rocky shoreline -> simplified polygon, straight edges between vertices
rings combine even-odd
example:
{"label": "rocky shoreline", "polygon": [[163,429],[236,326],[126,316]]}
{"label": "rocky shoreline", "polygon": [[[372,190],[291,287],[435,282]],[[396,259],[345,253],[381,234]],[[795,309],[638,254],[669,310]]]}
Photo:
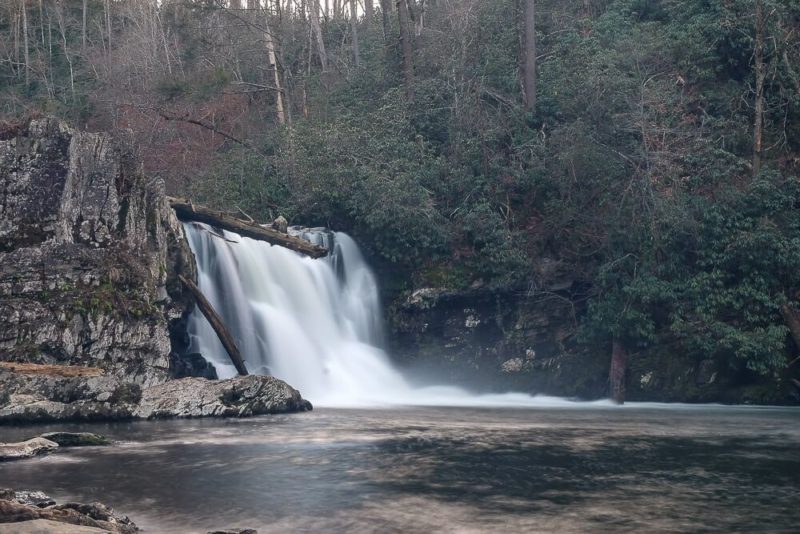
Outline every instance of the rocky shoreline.
{"label": "rocky shoreline", "polygon": [[301,397],[299,392],[284,382],[274,377],[252,375],[223,380],[210,380],[202,378],[177,379],[145,389],[112,376],[75,377],[28,375],[0,370],[0,391],[8,392],[0,400],[0,424],[40,423],[55,421],[83,421],[207,417],[239,417],[308,411],[312,409],[311,403]]}

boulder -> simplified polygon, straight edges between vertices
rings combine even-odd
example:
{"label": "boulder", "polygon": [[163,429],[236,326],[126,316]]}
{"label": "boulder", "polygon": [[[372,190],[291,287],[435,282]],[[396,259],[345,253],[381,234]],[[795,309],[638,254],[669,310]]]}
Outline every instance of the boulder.
{"label": "boulder", "polygon": [[269,376],[248,375],[225,380],[208,380],[201,378],[184,378],[150,388],[144,391],[141,400],[134,413],[136,417],[149,419],[173,417],[204,417],[208,416],[241,417],[312,410],[311,404],[302,398],[299,392],[281,380]]}
{"label": "boulder", "polygon": [[84,432],[51,432],[40,435],[40,437],[47,439],[56,443],[61,447],[96,446],[103,446],[111,444],[108,439],[101,435]]}
{"label": "boulder", "polygon": [[37,437],[23,442],[13,443],[0,443],[0,461],[7,461],[28,458],[49,453],[58,448],[58,444],[43,438]]}
{"label": "boulder", "polygon": [[42,508],[57,504],[54,500],[43,492],[39,491],[17,491],[12,493],[8,498],[8,500],[14,500],[21,504],[30,505]]}
{"label": "boulder", "polygon": [[[108,532],[120,534],[132,534],[138,531],[136,525],[126,516],[116,514],[111,508],[101,503],[82,504],[78,503],[53,504],[42,507],[21,502],[17,497],[9,499],[0,499],[0,533],[22,533],[33,532],[59,533]],[[19,492],[16,494],[27,493],[31,492]]]}

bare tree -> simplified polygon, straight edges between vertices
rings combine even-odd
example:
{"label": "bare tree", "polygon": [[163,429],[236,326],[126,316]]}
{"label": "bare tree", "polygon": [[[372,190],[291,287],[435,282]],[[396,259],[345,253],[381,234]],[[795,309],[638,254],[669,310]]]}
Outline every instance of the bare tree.
{"label": "bare tree", "polygon": [[23,35],[23,49],[25,69],[25,82],[26,86],[30,86],[30,68],[29,45],[28,32],[27,9],[27,0],[22,0],[21,4]]}
{"label": "bare tree", "polygon": [[357,26],[358,22],[357,11],[357,0],[350,0],[351,23],[352,45],[355,67],[360,67],[360,57]]}
{"label": "bare tree", "polygon": [[398,13],[399,32],[399,36],[401,52],[402,70],[404,75],[406,94],[409,99],[413,98],[413,84],[414,80],[413,61],[413,51],[409,26],[409,14],[407,0],[397,0],[396,4]]}
{"label": "bare tree", "polygon": [[525,108],[530,112],[534,112],[536,107],[536,91],[537,87],[536,60],[535,12],[535,0],[521,0],[522,4],[521,14],[522,18],[522,28],[520,61],[522,74],[522,89]]}
{"label": "bare tree", "polygon": [[[311,25],[311,29],[316,41],[317,52],[323,72],[327,71],[327,56],[319,18],[320,7],[319,0],[309,0],[309,13]],[[327,9],[327,1],[326,3],[326,11]]]}
{"label": "bare tree", "polygon": [[391,30],[391,19],[390,19],[392,8],[392,0],[380,0],[381,4],[382,19],[382,23],[384,36],[384,41],[387,42],[390,40]]}
{"label": "bare tree", "polygon": [[755,4],[755,43],[754,54],[756,83],[755,90],[755,105],[753,155],[752,163],[754,176],[758,175],[762,166],[763,148],[763,128],[765,103],[764,102],[764,89],[766,77],[765,50],[765,37],[766,23],[763,0],[757,0]]}
{"label": "bare tree", "polygon": [[373,0],[364,0],[364,18],[366,27],[369,28],[372,24],[374,13],[374,9]]}
{"label": "bare tree", "polygon": [[272,71],[275,89],[275,94],[276,116],[279,123],[286,124],[286,115],[284,105],[283,92],[280,74],[278,70],[277,59],[275,50],[275,46],[269,19],[270,15],[269,10],[269,2],[265,3],[264,26],[264,35],[268,61],[268,70]]}

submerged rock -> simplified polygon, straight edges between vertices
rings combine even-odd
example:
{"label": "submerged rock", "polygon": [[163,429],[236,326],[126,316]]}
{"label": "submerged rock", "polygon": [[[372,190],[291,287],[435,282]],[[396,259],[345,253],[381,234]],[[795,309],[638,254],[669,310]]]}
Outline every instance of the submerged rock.
{"label": "submerged rock", "polygon": [[225,417],[245,417],[257,415],[305,411],[312,409],[311,403],[303,399],[298,391],[277,378],[265,376],[251,375],[216,381],[199,378],[185,378],[150,388],[144,391],[140,402],[134,413],[136,417],[144,418],[193,417],[220,416]]}
{"label": "submerged rock", "polygon": [[226,529],[220,530],[210,531],[206,534],[258,534],[258,531],[254,529],[244,528],[234,528],[232,529]]}
{"label": "submerged rock", "polygon": [[49,453],[53,451],[59,447],[58,443],[39,437],[22,442],[14,443],[0,443],[0,461],[7,461],[28,458]]}
{"label": "submerged rock", "polygon": [[62,447],[97,446],[103,446],[111,444],[108,439],[101,435],[84,432],[51,432],[40,435],[40,437],[47,439],[56,443]]}

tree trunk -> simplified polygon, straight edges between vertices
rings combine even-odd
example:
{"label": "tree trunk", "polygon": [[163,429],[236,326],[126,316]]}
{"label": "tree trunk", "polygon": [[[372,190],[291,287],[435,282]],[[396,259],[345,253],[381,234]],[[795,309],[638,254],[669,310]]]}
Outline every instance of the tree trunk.
{"label": "tree trunk", "polygon": [[248,374],[244,361],[236,345],[232,336],[225,326],[222,320],[210,303],[195,284],[190,280],[179,274],[179,279],[183,284],[193,295],[200,310],[209,322],[229,356],[239,375],[244,376]]}
{"label": "tree trunk", "polygon": [[82,7],[82,21],[81,32],[82,46],[81,51],[84,56],[86,51],[87,29],[87,20],[88,0],[83,0]]}
{"label": "tree trunk", "polygon": [[213,210],[203,206],[193,205],[189,200],[168,197],[169,203],[180,221],[197,221],[253,239],[267,242],[271,244],[281,246],[313,258],[319,258],[325,256],[328,252],[325,248],[313,244],[307,241],[252,222],[236,218],[224,213]]}
{"label": "tree trunk", "polygon": [[27,0],[22,0],[22,13],[23,35],[23,48],[25,68],[25,83],[28,87],[30,83],[30,69],[29,46],[28,32],[27,11]]}
{"label": "tree trunk", "polygon": [[107,33],[108,39],[108,51],[110,55],[112,46],[112,35],[111,12],[111,0],[105,0],[104,3],[106,22]]}
{"label": "tree trunk", "polygon": [[281,79],[278,68],[274,42],[271,29],[269,25],[269,4],[265,4],[265,16],[264,20],[265,28],[265,42],[267,51],[268,63],[268,69],[272,72],[275,89],[275,95],[276,117],[280,125],[286,124],[286,117]]}
{"label": "tree trunk", "polygon": [[384,36],[384,40],[387,44],[391,38],[391,21],[390,17],[391,15],[392,5],[391,0],[381,0],[381,5],[382,23]]}
{"label": "tree trunk", "polygon": [[412,99],[414,94],[413,87],[414,78],[413,63],[413,52],[409,27],[409,14],[407,0],[397,0],[396,4],[398,13],[399,33],[402,67],[405,83],[406,94],[407,98]]}
{"label": "tree trunk", "polygon": [[532,113],[535,112],[536,102],[536,88],[537,84],[536,65],[535,9],[535,0],[521,0],[523,4],[522,7],[522,19],[521,60],[522,80],[523,98],[526,110]]}
{"label": "tree trunk", "polygon": [[364,18],[366,27],[369,28],[373,22],[374,10],[373,0],[364,0],[364,7],[365,11]]}
{"label": "tree trunk", "polygon": [[615,338],[612,343],[612,351],[611,364],[609,376],[611,399],[618,404],[623,404],[625,401],[625,380],[627,361],[627,351],[621,342]]}
{"label": "tree trunk", "polygon": [[323,72],[327,72],[327,56],[319,18],[319,0],[312,0],[309,2],[310,18],[311,24],[317,47],[317,52]]}
{"label": "tree trunk", "polygon": [[360,59],[358,35],[357,25],[358,21],[357,12],[357,0],[350,0],[351,22],[352,44],[354,63],[356,67],[360,67]]}
{"label": "tree trunk", "polygon": [[789,330],[796,345],[800,350],[800,311],[793,307],[787,304],[780,307],[780,312]]}
{"label": "tree trunk", "polygon": [[755,92],[754,140],[753,149],[753,177],[757,176],[761,169],[763,152],[763,130],[764,108],[764,90],[766,75],[766,68],[764,59],[765,37],[765,20],[763,0],[757,0],[755,6],[756,11],[755,46],[754,54],[756,83]]}

